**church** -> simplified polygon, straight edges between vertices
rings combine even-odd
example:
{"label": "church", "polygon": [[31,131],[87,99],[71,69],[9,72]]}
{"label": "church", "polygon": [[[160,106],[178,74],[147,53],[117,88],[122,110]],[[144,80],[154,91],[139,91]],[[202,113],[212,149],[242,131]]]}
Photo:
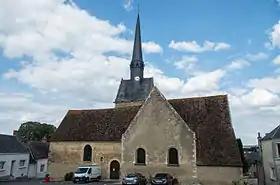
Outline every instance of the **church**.
{"label": "church", "polygon": [[208,185],[229,184],[242,178],[242,164],[231,121],[229,105],[227,95],[220,95],[204,97],[190,97],[179,99],[167,99],[154,84],[153,78],[144,78],[144,63],[142,53],[140,19],[138,14],[136,26],[132,59],[130,65],[130,79],[122,79],[119,86],[113,108],[81,110],[69,110],[62,121],[51,139],[48,171],[52,177],[62,177],[67,173],[75,170],[76,166],[95,164],[100,165],[102,170],[102,179],[120,179],[123,175],[133,172],[140,172],[148,178],[160,172],[167,172],[183,183],[198,181]]}

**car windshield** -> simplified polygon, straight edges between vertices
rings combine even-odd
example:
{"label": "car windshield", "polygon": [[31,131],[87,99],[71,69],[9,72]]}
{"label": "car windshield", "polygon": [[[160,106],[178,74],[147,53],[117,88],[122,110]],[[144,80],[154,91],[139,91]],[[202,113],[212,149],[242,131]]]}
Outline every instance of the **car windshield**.
{"label": "car windshield", "polygon": [[158,173],[160,174],[156,174],[155,177],[156,178],[166,178],[167,176],[167,174],[165,173]]}
{"label": "car windshield", "polygon": [[126,177],[129,178],[137,177],[137,175],[135,174],[127,174]]}
{"label": "car windshield", "polygon": [[88,170],[88,168],[79,168],[74,172],[77,174],[86,173]]}

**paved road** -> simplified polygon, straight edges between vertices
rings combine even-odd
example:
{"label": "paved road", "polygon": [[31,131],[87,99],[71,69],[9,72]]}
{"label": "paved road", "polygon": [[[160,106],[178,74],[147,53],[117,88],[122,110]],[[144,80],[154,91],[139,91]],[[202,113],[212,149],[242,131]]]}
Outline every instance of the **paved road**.
{"label": "paved road", "polygon": [[[0,182],[0,185],[44,185],[42,184],[51,185],[58,185],[62,184],[60,185],[66,184],[64,185],[70,184],[74,184],[71,182],[52,182],[46,183],[41,181],[35,180],[31,180],[33,181],[22,181],[18,182],[20,181],[14,182],[16,181],[12,182]],[[93,182],[85,184],[86,185],[119,185],[119,183],[115,182]]]}

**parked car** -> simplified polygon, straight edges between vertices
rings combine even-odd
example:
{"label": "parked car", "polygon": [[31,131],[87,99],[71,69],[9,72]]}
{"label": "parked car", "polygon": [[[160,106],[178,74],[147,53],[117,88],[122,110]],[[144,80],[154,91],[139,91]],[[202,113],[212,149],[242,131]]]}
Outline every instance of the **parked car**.
{"label": "parked car", "polygon": [[151,183],[151,185],[173,185],[173,178],[170,174],[166,173],[158,173],[152,178]]}
{"label": "parked car", "polygon": [[73,183],[82,182],[89,182],[95,180],[100,180],[101,176],[101,167],[97,165],[91,165],[87,166],[82,166],[78,167],[74,174]]}
{"label": "parked car", "polygon": [[145,185],[147,184],[147,180],[146,180],[145,176],[144,176],[140,173],[130,173],[126,175],[125,175],[122,180],[122,185]]}

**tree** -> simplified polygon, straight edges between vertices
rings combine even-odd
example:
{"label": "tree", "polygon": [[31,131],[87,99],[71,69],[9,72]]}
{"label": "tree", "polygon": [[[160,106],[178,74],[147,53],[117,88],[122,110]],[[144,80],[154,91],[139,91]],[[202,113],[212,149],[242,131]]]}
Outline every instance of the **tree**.
{"label": "tree", "polygon": [[240,152],[241,159],[243,166],[243,172],[244,174],[247,173],[249,168],[248,163],[245,157],[244,156],[243,146],[242,142],[240,138],[237,138],[236,140],[239,150],[239,154]]}
{"label": "tree", "polygon": [[55,132],[56,128],[54,125],[44,123],[42,124],[39,122],[34,122],[30,121],[22,124],[21,125],[17,133],[17,135],[23,142],[34,141],[41,141],[43,137],[46,137],[47,141],[51,138],[52,134]]}

